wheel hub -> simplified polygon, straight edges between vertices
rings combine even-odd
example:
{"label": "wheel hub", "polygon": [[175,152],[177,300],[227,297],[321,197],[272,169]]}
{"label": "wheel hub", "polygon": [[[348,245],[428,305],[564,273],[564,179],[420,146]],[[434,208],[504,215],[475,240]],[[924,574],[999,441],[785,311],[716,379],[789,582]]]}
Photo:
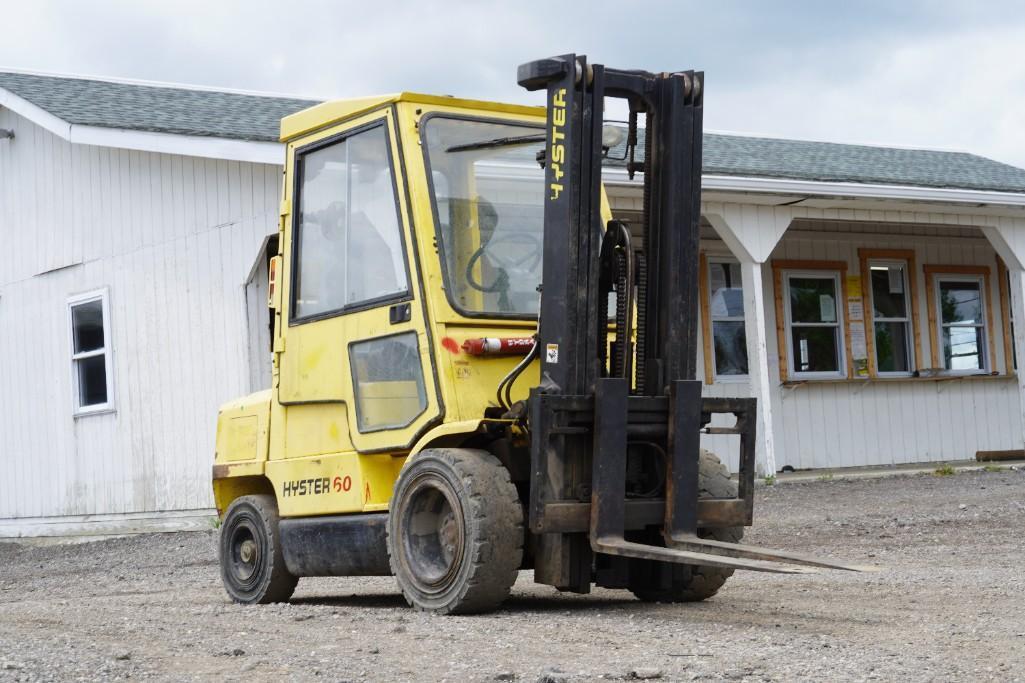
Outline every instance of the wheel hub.
{"label": "wheel hub", "polygon": [[246,564],[253,564],[257,551],[256,544],[251,540],[246,540],[241,544],[239,554],[241,561]]}
{"label": "wheel hub", "polygon": [[403,562],[408,567],[411,578],[424,592],[435,592],[443,589],[457,572],[464,542],[464,531],[459,506],[452,493],[444,483],[428,477],[411,488],[403,516]]}
{"label": "wheel hub", "polygon": [[240,525],[232,535],[230,563],[232,572],[240,583],[248,582],[257,572],[260,561],[260,547],[252,530],[246,525]]}

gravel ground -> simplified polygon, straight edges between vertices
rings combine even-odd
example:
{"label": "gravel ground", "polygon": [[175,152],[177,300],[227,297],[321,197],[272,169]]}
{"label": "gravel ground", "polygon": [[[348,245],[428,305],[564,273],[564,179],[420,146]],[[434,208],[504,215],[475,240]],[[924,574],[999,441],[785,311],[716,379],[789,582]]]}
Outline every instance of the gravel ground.
{"label": "gravel ground", "polygon": [[760,488],[750,542],[881,565],[886,570],[876,574],[828,572],[808,577],[737,573],[718,596],[697,605],[645,605],[625,592],[598,590],[588,596],[562,595],[522,574],[503,612],[477,617],[433,617],[408,610],[391,579],[303,579],[291,604],[249,608],[229,604],[219,583],[215,533],[157,534],[73,545],[31,546],[0,543],[0,680],[100,680],[147,678],[167,680],[351,680],[546,681],[651,678],[667,680],[1025,680],[1025,470],[853,481],[822,481]]}

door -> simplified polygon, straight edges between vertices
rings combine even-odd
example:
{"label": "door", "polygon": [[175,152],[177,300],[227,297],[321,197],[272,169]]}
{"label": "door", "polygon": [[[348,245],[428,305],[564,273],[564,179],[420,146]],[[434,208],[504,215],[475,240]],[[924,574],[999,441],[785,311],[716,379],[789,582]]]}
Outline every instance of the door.
{"label": "door", "polygon": [[[392,111],[383,110],[363,117],[288,151],[293,176],[285,191],[293,212],[285,228],[293,232],[284,252],[288,285],[283,298],[284,337],[276,352],[278,369],[277,397],[285,412],[284,446],[277,455],[288,459],[335,454],[385,454],[404,451],[440,413],[412,242]],[[373,459],[361,458],[352,462],[365,471]]]}

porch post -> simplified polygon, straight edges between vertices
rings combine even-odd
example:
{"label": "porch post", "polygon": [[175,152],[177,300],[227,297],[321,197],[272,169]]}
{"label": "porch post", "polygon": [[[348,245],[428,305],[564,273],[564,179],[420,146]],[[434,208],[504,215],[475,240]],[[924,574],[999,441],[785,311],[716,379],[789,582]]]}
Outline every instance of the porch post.
{"label": "porch post", "polygon": [[[1025,357],[1025,271],[1018,269],[1009,269],[1010,285],[1009,289],[1011,318],[1015,321],[1013,339],[1014,351],[1019,364],[1016,372],[1019,394],[1022,429],[1021,443],[1025,448],[1025,366],[1021,365]],[[1011,363],[1011,359],[1007,359],[1008,367]]]}
{"label": "porch post", "polygon": [[770,206],[742,207],[737,205],[708,203],[705,207],[706,218],[730,250],[740,261],[743,289],[745,326],[750,395],[758,400],[758,443],[756,465],[759,476],[773,475],[777,471],[773,422],[773,392],[770,378],[766,323],[766,309],[763,281],[764,264],[792,221],[793,215],[791,208]]}
{"label": "porch post", "polygon": [[742,260],[741,265],[744,305],[746,341],[750,389],[752,397],[757,399],[757,424],[763,458],[757,461],[764,469],[759,475],[773,475],[776,471],[776,462],[774,450],[773,411],[768,362],[768,353],[763,282],[763,264],[756,261]]}
{"label": "porch post", "polygon": [[[1007,267],[1009,275],[1010,313],[1015,322],[1013,340],[1014,352],[1020,364],[1016,372],[1019,393],[1021,426],[1022,430],[1019,436],[1019,443],[1025,448],[1025,364],[1025,295],[1025,219],[1020,218],[980,216],[978,223],[988,240]],[[1005,359],[1010,368],[1011,359]]]}

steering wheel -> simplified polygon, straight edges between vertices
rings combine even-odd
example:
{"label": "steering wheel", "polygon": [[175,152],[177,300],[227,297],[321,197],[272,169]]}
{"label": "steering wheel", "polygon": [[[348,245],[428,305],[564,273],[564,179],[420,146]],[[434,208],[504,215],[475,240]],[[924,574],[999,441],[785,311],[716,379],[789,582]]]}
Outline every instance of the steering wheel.
{"label": "steering wheel", "polygon": [[[467,282],[476,290],[488,293],[504,291],[508,288],[508,270],[522,270],[533,271],[540,263],[543,253],[541,240],[537,236],[530,233],[501,231],[479,246],[468,260],[465,274]],[[474,279],[473,270],[477,262],[486,253],[489,261],[499,270],[494,280],[489,286]],[[517,257],[506,254],[495,248],[503,245],[526,245],[525,253]]]}

